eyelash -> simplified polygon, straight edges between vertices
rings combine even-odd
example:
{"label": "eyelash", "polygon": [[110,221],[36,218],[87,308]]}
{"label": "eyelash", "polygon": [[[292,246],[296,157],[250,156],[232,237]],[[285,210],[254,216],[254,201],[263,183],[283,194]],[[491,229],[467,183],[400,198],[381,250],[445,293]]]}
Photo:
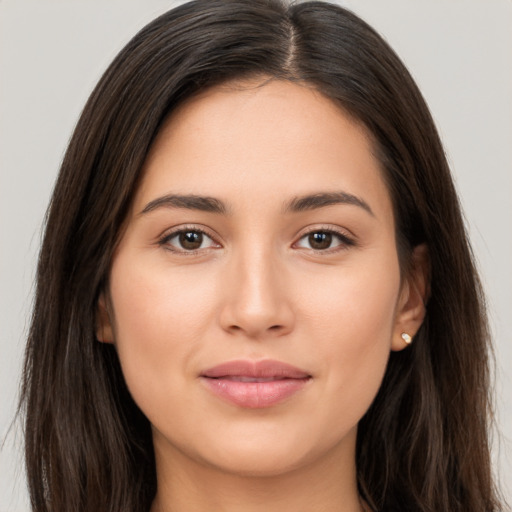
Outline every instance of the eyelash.
{"label": "eyelash", "polygon": [[[214,237],[205,230],[196,226],[184,226],[179,228],[165,234],[158,240],[158,245],[162,246],[167,250],[173,253],[181,254],[187,256],[192,256],[197,254],[201,251],[206,250],[201,248],[193,250],[180,249],[170,245],[170,241],[174,238],[182,234],[191,233],[198,233],[205,236],[211,240],[213,244],[219,246],[220,244],[216,241]],[[205,248],[210,249],[211,247]]]}
{"label": "eyelash", "polygon": [[355,240],[351,237],[337,229],[328,226],[322,227],[316,227],[307,231],[301,235],[297,242],[293,243],[296,245],[301,241],[313,234],[326,234],[330,235],[334,238],[337,238],[339,242],[336,246],[325,249],[320,249],[306,248],[304,249],[312,251],[317,254],[331,254],[346,250],[350,247],[353,247],[357,245]]}
{"label": "eyelash", "polygon": [[[167,233],[158,240],[158,245],[163,247],[168,251],[188,256],[192,256],[198,254],[199,252],[220,246],[214,237],[205,230],[196,226],[184,226]],[[332,254],[357,245],[355,240],[338,230],[331,227],[317,227],[302,234],[298,240],[292,245],[295,246],[301,241],[313,234],[326,234],[331,235],[339,241],[338,245],[324,249],[304,248],[318,254]],[[181,249],[171,246],[169,242],[174,238],[186,233],[197,233],[207,237],[211,240],[213,246],[201,249],[201,248],[191,250]]]}

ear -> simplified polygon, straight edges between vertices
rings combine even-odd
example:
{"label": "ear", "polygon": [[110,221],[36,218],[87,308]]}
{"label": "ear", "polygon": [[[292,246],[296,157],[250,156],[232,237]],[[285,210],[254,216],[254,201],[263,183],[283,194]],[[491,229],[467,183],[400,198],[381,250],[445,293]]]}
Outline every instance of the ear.
{"label": "ear", "polygon": [[409,334],[411,341],[419,329],[425,317],[426,311],[426,303],[428,299],[430,281],[429,277],[430,273],[430,263],[428,249],[424,243],[415,247],[413,251],[411,265],[408,273],[404,278],[397,306],[395,321],[391,346],[391,350],[398,351],[407,347],[410,342],[408,343],[402,338],[403,333]]}
{"label": "ear", "polygon": [[111,315],[109,309],[104,293],[102,292],[98,300],[96,315],[96,337],[98,341],[106,343],[113,343],[114,339],[111,319]]}

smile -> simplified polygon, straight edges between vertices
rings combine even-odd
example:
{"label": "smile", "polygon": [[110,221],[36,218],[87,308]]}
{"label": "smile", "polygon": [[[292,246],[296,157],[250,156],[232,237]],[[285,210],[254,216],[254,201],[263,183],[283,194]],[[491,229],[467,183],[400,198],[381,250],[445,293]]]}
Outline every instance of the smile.
{"label": "smile", "polygon": [[208,390],[222,399],[240,407],[252,409],[270,407],[278,404],[291,397],[303,389],[312,376],[307,373],[293,366],[277,361],[266,360],[257,362],[251,361],[231,361],[211,368],[201,373],[201,380]]}
{"label": "smile", "polygon": [[277,380],[281,380],[281,378],[279,377],[261,378],[256,377],[238,376],[227,376],[222,378],[227,381],[245,382],[245,383],[268,382],[272,382]]}

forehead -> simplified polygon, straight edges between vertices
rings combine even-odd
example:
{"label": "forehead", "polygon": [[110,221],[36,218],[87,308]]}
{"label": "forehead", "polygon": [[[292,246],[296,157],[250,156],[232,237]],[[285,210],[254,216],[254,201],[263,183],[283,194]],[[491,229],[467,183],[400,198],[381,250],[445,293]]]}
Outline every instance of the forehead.
{"label": "forehead", "polygon": [[382,175],[381,167],[374,155],[371,139],[363,126],[345,113],[339,106],[310,86],[283,81],[272,80],[265,82],[258,81],[223,85],[209,89],[181,105],[167,120],[157,136],[145,163],[143,181],[136,200],[140,203],[162,193],[207,194],[227,200],[243,197],[247,203],[251,197],[275,196],[276,200],[285,194],[301,195],[313,192],[344,189],[355,194],[363,193],[385,209],[389,208],[390,199]]}

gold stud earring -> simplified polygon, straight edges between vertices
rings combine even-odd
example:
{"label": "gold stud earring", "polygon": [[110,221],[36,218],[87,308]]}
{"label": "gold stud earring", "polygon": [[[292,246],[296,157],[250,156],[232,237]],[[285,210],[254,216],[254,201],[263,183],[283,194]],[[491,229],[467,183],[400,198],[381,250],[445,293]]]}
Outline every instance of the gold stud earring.
{"label": "gold stud earring", "polygon": [[401,337],[405,343],[409,345],[412,341],[412,338],[408,333],[404,332],[401,335]]}

